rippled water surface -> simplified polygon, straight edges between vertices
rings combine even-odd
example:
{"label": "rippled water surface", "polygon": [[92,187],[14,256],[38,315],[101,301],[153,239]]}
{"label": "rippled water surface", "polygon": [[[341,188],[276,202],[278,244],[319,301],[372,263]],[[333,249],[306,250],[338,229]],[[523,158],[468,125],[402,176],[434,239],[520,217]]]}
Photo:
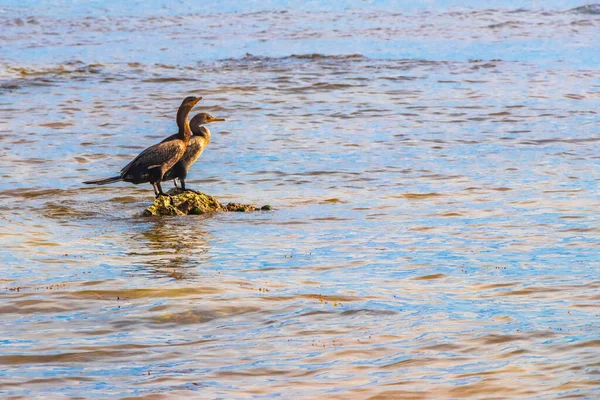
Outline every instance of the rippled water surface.
{"label": "rippled water surface", "polygon": [[[600,84],[600,6],[570,1],[492,3],[440,1],[402,6],[395,2],[342,2],[335,5],[271,2],[253,4],[150,1],[128,2],[7,1],[0,4],[0,244],[0,396],[7,398],[345,398],[412,399],[475,398],[600,398],[600,191],[598,187]],[[113,175],[142,149],[175,132],[174,114],[182,98],[193,94],[205,97],[197,108],[228,120],[211,126],[213,141],[189,174],[189,185],[228,201],[273,205],[274,211],[146,219],[139,214],[153,200],[151,185],[83,186],[81,181]]]}

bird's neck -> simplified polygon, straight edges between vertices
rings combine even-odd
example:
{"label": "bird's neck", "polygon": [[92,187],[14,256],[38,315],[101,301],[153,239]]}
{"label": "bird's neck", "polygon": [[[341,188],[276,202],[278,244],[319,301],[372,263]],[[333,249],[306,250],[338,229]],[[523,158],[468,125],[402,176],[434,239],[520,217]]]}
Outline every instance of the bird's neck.
{"label": "bird's neck", "polygon": [[189,109],[179,110],[177,117],[177,124],[179,128],[178,134],[180,139],[182,139],[185,143],[189,142],[192,132],[189,123],[188,115],[190,111]]}
{"label": "bird's neck", "polygon": [[195,136],[202,137],[204,138],[206,143],[209,143],[211,138],[211,134],[209,129],[205,126],[201,126],[199,127],[193,131],[193,135]]}

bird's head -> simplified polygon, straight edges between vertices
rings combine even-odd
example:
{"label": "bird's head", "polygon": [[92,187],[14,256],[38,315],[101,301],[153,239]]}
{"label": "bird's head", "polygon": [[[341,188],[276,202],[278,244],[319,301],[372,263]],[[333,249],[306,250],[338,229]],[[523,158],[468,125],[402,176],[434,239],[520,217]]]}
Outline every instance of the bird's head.
{"label": "bird's head", "polygon": [[177,124],[180,130],[183,130],[184,122],[192,108],[203,98],[201,97],[188,96],[184,99],[178,109],[176,119]]}
{"label": "bird's head", "polygon": [[200,113],[196,115],[195,115],[190,122],[190,127],[195,127],[207,124],[211,122],[224,121],[226,120],[223,118],[217,118],[207,113]]}
{"label": "bird's head", "polygon": [[202,97],[198,97],[190,96],[184,99],[180,107],[181,108],[187,108],[185,109],[191,110],[201,99],[202,101]]}

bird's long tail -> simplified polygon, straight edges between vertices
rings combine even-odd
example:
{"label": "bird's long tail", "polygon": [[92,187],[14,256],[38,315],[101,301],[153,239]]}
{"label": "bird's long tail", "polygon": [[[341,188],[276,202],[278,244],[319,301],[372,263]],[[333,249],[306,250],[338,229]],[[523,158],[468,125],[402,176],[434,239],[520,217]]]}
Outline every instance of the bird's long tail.
{"label": "bird's long tail", "polygon": [[87,181],[83,182],[85,184],[92,184],[103,185],[112,183],[117,182],[122,180],[122,177],[120,176],[116,176],[112,177],[98,180],[91,181]]}

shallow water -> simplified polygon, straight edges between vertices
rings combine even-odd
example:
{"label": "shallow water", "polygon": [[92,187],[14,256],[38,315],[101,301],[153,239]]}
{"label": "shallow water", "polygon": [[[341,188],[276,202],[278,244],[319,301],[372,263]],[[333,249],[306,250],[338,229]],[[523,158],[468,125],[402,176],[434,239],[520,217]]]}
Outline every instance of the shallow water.
{"label": "shallow water", "polygon": [[[0,339],[0,395],[7,398],[370,398],[596,398],[600,396],[600,291],[598,194],[600,77],[600,7],[573,2],[506,2],[499,8],[448,1],[402,7],[393,2],[341,2],[337,7],[269,2],[241,9],[236,2],[186,3],[184,9],[156,0],[125,9],[116,2],[71,5],[63,0],[43,8],[37,1],[10,1],[0,6],[0,177],[0,277],[2,328]],[[190,172],[189,185],[226,200],[273,205],[274,211],[151,219],[139,215],[153,199],[150,185],[83,186],[81,181],[113,175],[143,148],[174,132],[174,114],[182,98],[193,93],[205,97],[197,108],[228,119],[211,125],[214,140]]]}

